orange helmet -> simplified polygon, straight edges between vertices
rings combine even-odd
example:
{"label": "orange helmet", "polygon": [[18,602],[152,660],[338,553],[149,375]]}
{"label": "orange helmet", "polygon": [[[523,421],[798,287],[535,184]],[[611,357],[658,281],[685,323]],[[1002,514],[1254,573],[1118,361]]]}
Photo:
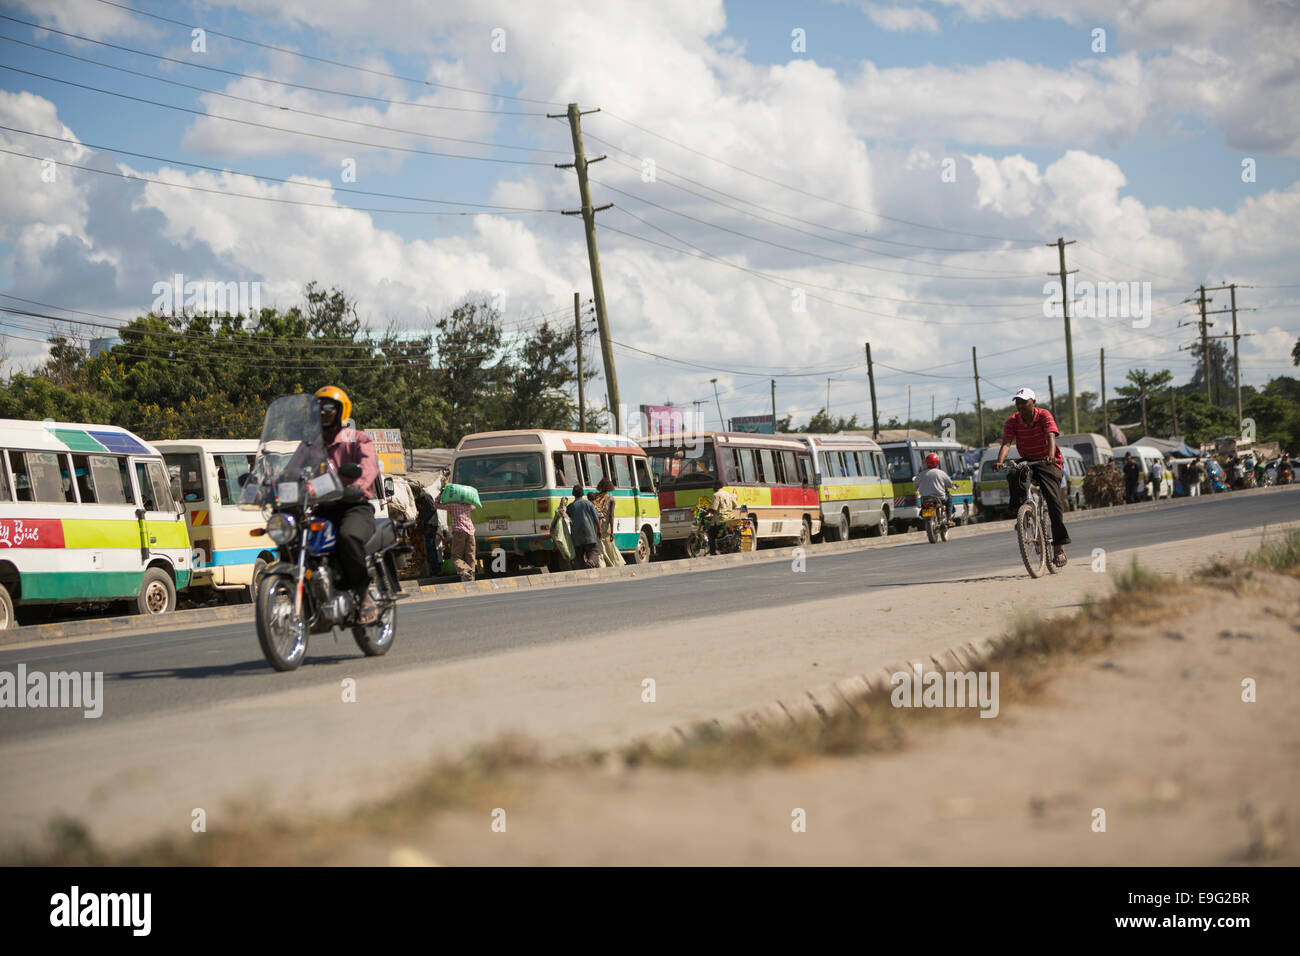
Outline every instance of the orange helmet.
{"label": "orange helmet", "polygon": [[340,404],[339,424],[341,425],[345,420],[351,417],[352,404],[346,393],[341,389],[335,386],[325,386],[316,391],[315,396],[320,399],[333,401]]}

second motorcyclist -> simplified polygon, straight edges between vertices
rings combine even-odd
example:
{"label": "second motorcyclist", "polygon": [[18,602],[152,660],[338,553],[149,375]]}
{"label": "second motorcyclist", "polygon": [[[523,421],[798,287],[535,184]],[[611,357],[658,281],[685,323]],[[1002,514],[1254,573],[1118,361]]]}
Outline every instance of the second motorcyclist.
{"label": "second motorcyclist", "polygon": [[722,481],[719,479],[714,482],[713,488],[714,492],[709,506],[712,513],[712,519],[707,531],[709,546],[709,553],[713,555],[717,554],[716,544],[719,533],[725,527],[726,523],[734,518],[739,505],[736,495],[726,489]]}
{"label": "second motorcyclist", "polygon": [[953,515],[952,492],[956,487],[955,482],[940,466],[938,454],[931,453],[924,458],[925,469],[918,473],[914,481],[914,487],[919,498],[929,497],[942,498],[945,504],[944,524],[950,524]]}

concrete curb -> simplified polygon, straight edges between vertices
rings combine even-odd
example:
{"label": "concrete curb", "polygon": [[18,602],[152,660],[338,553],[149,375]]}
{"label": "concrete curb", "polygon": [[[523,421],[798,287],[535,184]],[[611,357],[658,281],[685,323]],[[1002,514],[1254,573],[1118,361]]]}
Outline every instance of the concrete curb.
{"label": "concrete curb", "polygon": [[[710,571],[742,564],[790,561],[795,546],[784,546],[757,551],[692,559],[685,558],[618,567],[535,574],[419,586],[407,581],[407,593],[419,603],[429,600],[466,597],[525,589],[571,586],[628,579],[642,579],[674,574]],[[253,607],[249,605],[183,610],[159,617],[126,616],[20,627],[0,633],[0,648],[14,644],[107,636],[121,636],[231,622],[253,621]],[[862,538],[838,542],[814,544],[805,549],[805,557],[872,550],[925,541],[924,535],[915,532],[879,538]],[[1122,506],[1124,514],[1189,507],[1216,496],[1182,498],[1068,513],[1069,524],[1116,515]],[[1005,531],[1012,525],[1009,518],[950,529],[950,540]],[[1230,492],[1233,496],[1287,492],[1289,487],[1269,487]]]}

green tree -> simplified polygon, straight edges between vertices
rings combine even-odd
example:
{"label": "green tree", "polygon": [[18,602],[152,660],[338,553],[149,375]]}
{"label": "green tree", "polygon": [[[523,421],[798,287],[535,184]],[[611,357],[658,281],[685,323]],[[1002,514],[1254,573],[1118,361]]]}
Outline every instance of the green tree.
{"label": "green tree", "polygon": [[1123,422],[1137,420],[1142,423],[1143,436],[1152,434],[1153,430],[1168,434],[1169,422],[1168,408],[1163,415],[1157,405],[1162,399],[1167,403],[1167,389],[1172,379],[1172,373],[1167,370],[1153,372],[1142,369],[1130,369],[1126,377],[1129,384],[1120,386],[1116,389],[1118,397],[1115,402],[1115,412]]}

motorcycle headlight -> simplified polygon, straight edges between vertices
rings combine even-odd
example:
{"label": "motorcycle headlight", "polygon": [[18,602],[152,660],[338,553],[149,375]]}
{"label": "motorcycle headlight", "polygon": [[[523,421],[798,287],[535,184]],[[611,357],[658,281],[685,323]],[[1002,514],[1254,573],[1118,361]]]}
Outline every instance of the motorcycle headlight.
{"label": "motorcycle headlight", "polygon": [[276,513],[268,520],[267,533],[279,546],[289,543],[295,536],[296,530],[292,517],[282,513]]}

